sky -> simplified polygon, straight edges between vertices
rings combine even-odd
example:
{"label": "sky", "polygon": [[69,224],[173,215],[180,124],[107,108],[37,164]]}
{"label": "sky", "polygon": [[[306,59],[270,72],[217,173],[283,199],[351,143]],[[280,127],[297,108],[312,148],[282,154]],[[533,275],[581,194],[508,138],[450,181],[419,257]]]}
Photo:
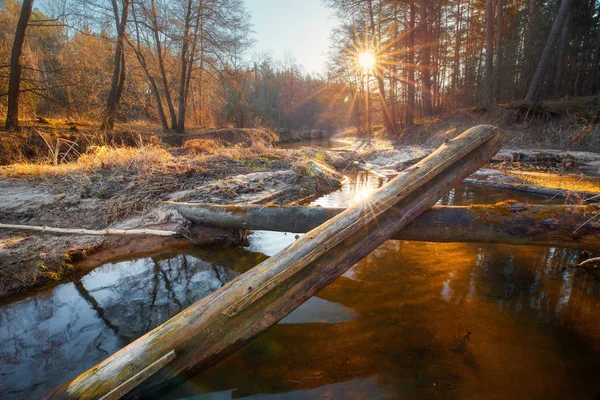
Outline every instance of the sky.
{"label": "sky", "polygon": [[261,53],[268,52],[275,61],[283,61],[286,52],[291,53],[296,59],[298,63],[304,66],[305,72],[312,73],[324,72],[328,48],[330,43],[330,33],[335,24],[332,11],[323,5],[323,0],[246,0],[246,5],[252,16],[255,44],[250,53]]}

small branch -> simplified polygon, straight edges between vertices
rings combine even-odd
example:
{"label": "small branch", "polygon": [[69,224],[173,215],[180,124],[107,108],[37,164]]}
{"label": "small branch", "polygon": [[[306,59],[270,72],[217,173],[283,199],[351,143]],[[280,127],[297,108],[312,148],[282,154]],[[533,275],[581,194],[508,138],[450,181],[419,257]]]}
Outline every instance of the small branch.
{"label": "small branch", "polygon": [[599,268],[600,266],[600,257],[595,257],[597,258],[591,258],[584,261],[577,265],[577,267],[590,268]]}
{"label": "small branch", "polygon": [[148,235],[169,237],[179,235],[179,233],[174,231],[170,231],[146,229],[142,229],[120,230],[116,229],[94,230],[75,228],[59,228],[44,226],[32,226],[22,225],[0,224],[0,229],[7,229],[22,230],[37,231],[45,233],[74,234],[99,236],[114,235]]}

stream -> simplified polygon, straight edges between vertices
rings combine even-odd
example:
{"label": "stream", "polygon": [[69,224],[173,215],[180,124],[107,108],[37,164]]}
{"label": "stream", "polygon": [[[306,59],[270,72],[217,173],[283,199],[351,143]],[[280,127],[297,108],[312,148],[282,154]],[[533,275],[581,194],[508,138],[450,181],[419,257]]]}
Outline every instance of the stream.
{"label": "stream", "polygon": [[[262,398],[267,399],[484,398],[488,399],[597,398],[600,392],[600,275],[566,267],[582,260],[579,250],[542,247],[483,244],[388,241],[319,293],[245,347],[211,369],[153,396],[158,399],[216,399]],[[251,234],[247,248],[198,249],[191,246],[180,250],[168,249],[153,257],[107,264],[78,279],[0,307],[0,399],[36,399],[44,396],[132,341],[293,242],[296,234],[258,231]],[[385,181],[363,172],[351,176],[341,189],[317,199],[311,204],[339,208],[365,198]],[[440,200],[439,205],[463,205],[495,202],[511,198],[522,202],[545,203],[545,198],[462,185]]]}

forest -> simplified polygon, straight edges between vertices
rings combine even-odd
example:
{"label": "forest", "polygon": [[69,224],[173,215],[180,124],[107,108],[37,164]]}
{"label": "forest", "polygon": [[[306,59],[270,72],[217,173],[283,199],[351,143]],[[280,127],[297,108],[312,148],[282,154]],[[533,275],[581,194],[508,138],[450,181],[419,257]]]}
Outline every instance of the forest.
{"label": "forest", "polygon": [[[365,100],[367,90],[370,103],[369,115],[394,135],[420,118],[468,107],[488,108],[521,100],[534,104],[547,100],[598,95],[600,88],[600,4],[594,0],[543,1],[499,0],[413,1],[327,0],[340,22],[334,32],[327,70],[318,75],[304,73],[301,65],[291,54],[283,60],[274,60],[267,54],[249,54],[252,43],[250,19],[242,0],[162,1],[122,1],[44,2],[39,10],[32,1],[4,0],[1,7],[0,114],[6,115],[6,129],[13,130],[19,126],[19,119],[60,118],[73,122],[89,121],[111,130],[116,122],[142,121],[184,133],[186,126],[197,128],[228,126],[334,130],[350,126],[365,130]],[[373,52],[377,66],[368,74],[356,66],[358,52]]]}

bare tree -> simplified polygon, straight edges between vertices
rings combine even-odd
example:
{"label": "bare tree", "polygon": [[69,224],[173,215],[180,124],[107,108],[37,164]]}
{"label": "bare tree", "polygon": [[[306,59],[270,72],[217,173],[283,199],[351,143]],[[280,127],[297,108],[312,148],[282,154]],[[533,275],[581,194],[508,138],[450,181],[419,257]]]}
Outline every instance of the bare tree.
{"label": "bare tree", "polygon": [[11,54],[10,67],[10,73],[8,93],[8,103],[7,116],[5,126],[6,130],[17,130],[19,127],[19,101],[21,78],[22,69],[21,58],[26,35],[26,30],[32,13],[33,5],[33,0],[24,0],[18,22]]}
{"label": "bare tree", "polygon": [[112,0],[112,4],[117,30],[117,37],[115,49],[115,54],[113,64],[113,74],[110,91],[108,96],[104,115],[101,126],[102,129],[113,130],[117,110],[123,91],[126,76],[125,57],[125,50],[126,28],[128,16],[130,0],[122,0],[121,9],[121,15],[119,18],[119,8],[116,0]]}

